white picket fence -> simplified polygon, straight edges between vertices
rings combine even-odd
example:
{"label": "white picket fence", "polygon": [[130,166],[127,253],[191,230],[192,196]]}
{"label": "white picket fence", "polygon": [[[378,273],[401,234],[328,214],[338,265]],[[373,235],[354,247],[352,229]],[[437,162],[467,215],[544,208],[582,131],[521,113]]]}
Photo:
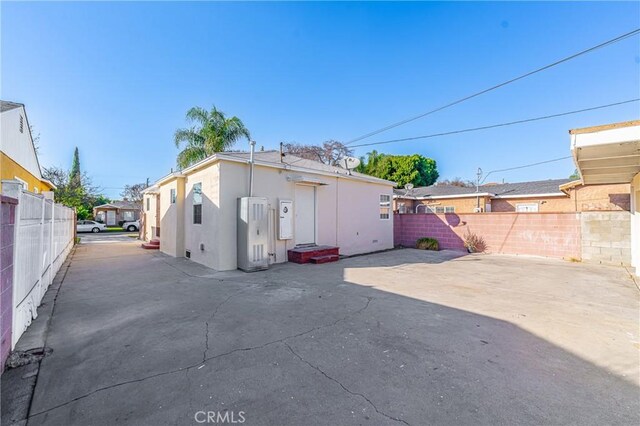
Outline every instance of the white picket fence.
{"label": "white picket fence", "polygon": [[3,181],[3,192],[7,195],[19,198],[16,212],[14,261],[12,350],[22,334],[37,316],[37,308],[40,304],[45,293],[73,246],[75,219],[74,210],[54,202],[40,194],[35,194],[21,189],[9,194],[5,192],[6,181]]}

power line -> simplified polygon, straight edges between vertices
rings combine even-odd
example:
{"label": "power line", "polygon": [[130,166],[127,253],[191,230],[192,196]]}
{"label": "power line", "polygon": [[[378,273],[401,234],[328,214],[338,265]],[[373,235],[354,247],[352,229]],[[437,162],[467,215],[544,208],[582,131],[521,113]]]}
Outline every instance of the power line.
{"label": "power line", "polygon": [[567,159],[572,158],[571,156],[567,156],[559,158],[532,163],[524,165],[501,169],[489,171],[481,182],[482,184],[490,174],[495,173],[509,171],[514,170],[531,167],[544,164],[555,162]]}
{"label": "power line", "polygon": [[419,136],[395,139],[383,141],[359,144],[350,146],[353,148],[369,146],[387,144],[415,140],[432,138],[437,137],[483,130],[502,127],[554,118],[611,107],[640,101],[640,98],[637,98],[619,102],[603,105],[560,113],[537,117],[496,124],[471,128],[450,131]]}
{"label": "power line", "polygon": [[554,62],[506,81],[470,95],[464,97],[437,108],[410,118],[394,123],[382,128],[355,138],[346,143],[346,146],[358,141],[419,119],[461,103],[520,80],[558,65],[596,50],[618,42],[640,33],[640,28],[639,28],[609,40]]}

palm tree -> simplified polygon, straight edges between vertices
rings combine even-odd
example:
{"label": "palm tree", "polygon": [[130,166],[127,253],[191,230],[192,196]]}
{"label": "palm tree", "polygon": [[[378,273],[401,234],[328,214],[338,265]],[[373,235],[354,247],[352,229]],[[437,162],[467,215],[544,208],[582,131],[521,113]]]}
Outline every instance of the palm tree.
{"label": "palm tree", "polygon": [[239,118],[235,117],[227,118],[223,112],[218,110],[214,106],[209,112],[200,107],[193,107],[186,114],[187,122],[195,124],[191,127],[177,130],[174,137],[176,147],[180,148],[184,142],[185,146],[178,155],[177,160],[178,166],[183,169],[215,153],[227,150],[243,137],[250,139],[250,133]]}

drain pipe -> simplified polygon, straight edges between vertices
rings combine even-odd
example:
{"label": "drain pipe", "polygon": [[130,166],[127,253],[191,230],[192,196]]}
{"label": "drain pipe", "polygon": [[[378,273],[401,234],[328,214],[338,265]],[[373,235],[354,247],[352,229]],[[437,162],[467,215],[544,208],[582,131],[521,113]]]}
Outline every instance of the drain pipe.
{"label": "drain pipe", "polygon": [[252,140],[250,142],[250,158],[249,163],[250,167],[249,178],[249,197],[253,197],[253,191],[254,169],[254,155],[256,142]]}

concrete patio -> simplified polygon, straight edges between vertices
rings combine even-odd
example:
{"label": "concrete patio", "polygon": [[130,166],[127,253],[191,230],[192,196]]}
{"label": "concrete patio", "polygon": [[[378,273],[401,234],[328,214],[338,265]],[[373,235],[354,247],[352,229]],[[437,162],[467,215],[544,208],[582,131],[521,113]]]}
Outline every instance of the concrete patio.
{"label": "concrete patio", "polygon": [[[80,244],[66,270],[44,338],[53,353],[42,360],[28,416],[31,425],[88,424],[197,424],[196,412],[242,413],[246,424],[298,425],[303,424],[636,424],[640,422],[639,331],[639,290],[626,270],[537,258],[400,250],[352,258],[325,265],[281,264],[261,273],[219,273],[189,261],[141,250],[136,242],[116,241],[106,244]],[[7,377],[14,369],[2,375],[3,425],[20,419],[7,410]]]}

